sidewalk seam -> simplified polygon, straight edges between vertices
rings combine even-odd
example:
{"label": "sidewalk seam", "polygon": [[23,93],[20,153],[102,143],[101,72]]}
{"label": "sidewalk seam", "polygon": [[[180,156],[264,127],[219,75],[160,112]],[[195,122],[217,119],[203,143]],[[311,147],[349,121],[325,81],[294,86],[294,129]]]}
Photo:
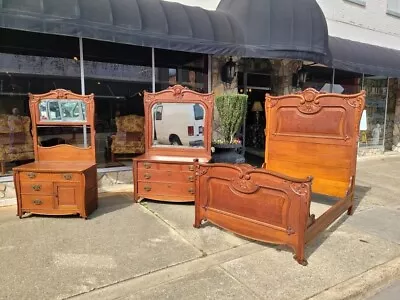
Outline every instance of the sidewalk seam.
{"label": "sidewalk seam", "polygon": [[242,286],[245,287],[248,292],[254,296],[254,299],[261,299],[263,298],[259,295],[249,287],[233,275],[226,269],[221,264],[217,267],[224,271],[224,272],[227,275]]}

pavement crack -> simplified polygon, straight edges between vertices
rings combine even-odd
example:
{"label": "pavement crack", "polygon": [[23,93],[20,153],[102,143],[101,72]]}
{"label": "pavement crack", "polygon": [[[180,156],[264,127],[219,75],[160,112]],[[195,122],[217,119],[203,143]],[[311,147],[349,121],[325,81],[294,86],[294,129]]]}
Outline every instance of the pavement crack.
{"label": "pavement crack", "polygon": [[249,287],[240,280],[233,275],[226,269],[221,264],[220,266],[219,264],[217,268],[221,269],[224,273],[240,285],[244,287],[248,293],[252,295],[254,298],[255,299],[263,299],[263,297],[262,297],[255,292]]}

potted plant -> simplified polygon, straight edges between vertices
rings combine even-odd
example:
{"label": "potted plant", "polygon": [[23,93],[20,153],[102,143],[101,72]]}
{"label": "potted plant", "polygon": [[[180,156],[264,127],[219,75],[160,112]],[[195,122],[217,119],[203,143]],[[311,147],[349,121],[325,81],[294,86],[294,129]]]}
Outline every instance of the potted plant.
{"label": "potted plant", "polygon": [[213,148],[214,152],[212,162],[241,163],[244,163],[244,156],[238,153],[238,151],[242,146],[242,142],[237,138],[237,134],[245,118],[247,111],[247,102],[248,96],[243,94],[225,94],[216,97],[215,101],[217,110],[219,115],[221,133],[219,138],[213,141]]}

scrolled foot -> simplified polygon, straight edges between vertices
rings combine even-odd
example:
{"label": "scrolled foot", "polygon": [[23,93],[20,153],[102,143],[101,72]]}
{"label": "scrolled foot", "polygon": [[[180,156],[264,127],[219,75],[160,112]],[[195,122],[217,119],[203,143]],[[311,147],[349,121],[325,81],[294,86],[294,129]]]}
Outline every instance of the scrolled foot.
{"label": "scrolled foot", "polygon": [[354,214],[354,206],[352,206],[348,208],[347,213],[350,217],[351,216]]}
{"label": "scrolled foot", "polygon": [[195,221],[193,225],[193,227],[198,229],[199,228],[200,228],[202,224],[202,220],[198,221]]}
{"label": "scrolled foot", "polygon": [[293,258],[299,263],[299,264],[303,266],[307,266],[308,265],[308,261],[307,260],[303,258],[304,259],[299,259],[295,254]]}

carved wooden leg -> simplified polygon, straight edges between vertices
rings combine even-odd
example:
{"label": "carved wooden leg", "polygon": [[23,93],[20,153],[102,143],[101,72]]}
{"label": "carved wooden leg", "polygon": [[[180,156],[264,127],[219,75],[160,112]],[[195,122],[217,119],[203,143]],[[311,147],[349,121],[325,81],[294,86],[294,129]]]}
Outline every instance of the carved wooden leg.
{"label": "carved wooden leg", "polygon": [[354,206],[353,205],[349,207],[347,211],[347,213],[350,217],[351,216],[354,214]]}
{"label": "carved wooden leg", "polygon": [[202,227],[201,226],[202,220],[196,213],[195,217],[195,221],[193,225],[193,227],[198,228]]}
{"label": "carved wooden leg", "polygon": [[354,195],[355,194],[351,195],[351,201],[352,205],[348,208],[347,213],[350,217],[351,216],[354,214]]}
{"label": "carved wooden leg", "polygon": [[203,217],[200,211],[201,208],[199,207],[195,207],[195,223],[194,221],[193,227],[198,228],[200,228],[202,223]]}
{"label": "carved wooden leg", "polygon": [[304,248],[305,248],[304,244],[301,244],[296,247],[295,253],[296,253],[293,258],[300,264],[303,266],[307,266],[308,264],[307,260],[305,258]]}

